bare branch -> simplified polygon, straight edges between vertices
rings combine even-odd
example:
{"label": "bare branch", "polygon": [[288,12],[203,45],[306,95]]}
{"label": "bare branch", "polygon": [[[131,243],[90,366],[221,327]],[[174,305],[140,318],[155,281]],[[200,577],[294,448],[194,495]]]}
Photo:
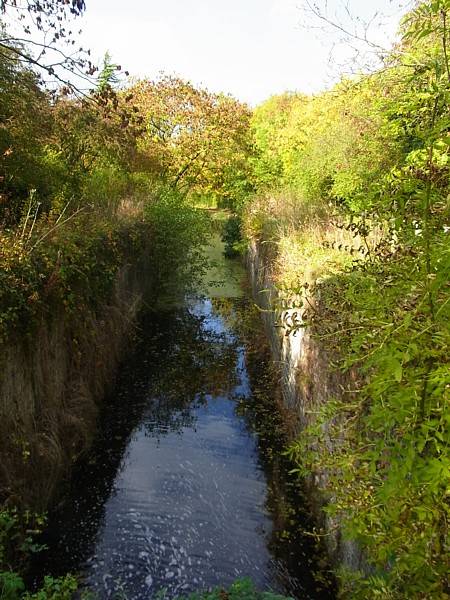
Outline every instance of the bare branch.
{"label": "bare branch", "polygon": [[[375,11],[365,18],[358,14],[356,9],[352,10],[350,0],[337,3],[337,10],[331,15],[327,0],[321,2],[314,0],[303,0],[301,10],[306,17],[303,21],[303,26],[309,29],[318,29],[331,45],[329,56],[329,64],[337,65],[340,72],[353,74],[377,70],[385,64],[387,57],[392,56],[392,44],[387,38],[385,43],[378,39],[384,25],[394,22],[413,4],[413,0],[408,0],[392,9],[392,14],[384,14],[379,11]],[[339,50],[341,50],[341,61],[339,65]]]}

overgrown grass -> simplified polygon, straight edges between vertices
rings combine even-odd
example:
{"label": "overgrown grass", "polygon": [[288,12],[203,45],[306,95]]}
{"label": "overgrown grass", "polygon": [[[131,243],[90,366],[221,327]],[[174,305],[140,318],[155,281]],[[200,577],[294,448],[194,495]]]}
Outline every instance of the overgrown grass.
{"label": "overgrown grass", "polygon": [[323,276],[328,276],[332,273],[339,272],[347,265],[351,263],[351,258],[339,250],[339,246],[356,248],[360,246],[360,240],[355,239],[345,231],[333,225],[329,208],[323,204],[312,204],[303,198],[290,193],[285,200],[282,192],[272,195],[255,197],[249,202],[243,215],[243,223],[242,228],[244,236],[247,240],[257,240],[265,246],[272,257],[272,271],[274,283],[280,291],[286,289],[289,294],[294,290],[304,288],[304,284],[312,284]]}

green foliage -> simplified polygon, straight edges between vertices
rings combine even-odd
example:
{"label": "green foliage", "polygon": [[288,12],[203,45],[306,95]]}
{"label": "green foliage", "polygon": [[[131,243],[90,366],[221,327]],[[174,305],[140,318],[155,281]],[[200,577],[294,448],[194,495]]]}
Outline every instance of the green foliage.
{"label": "green foliage", "polygon": [[117,75],[117,71],[121,68],[118,65],[113,63],[109,52],[106,52],[103,61],[103,65],[98,77],[98,89],[101,93],[112,87],[120,81]]}
{"label": "green foliage", "polygon": [[213,94],[202,88],[195,88],[190,82],[174,77],[165,76],[156,81],[139,81],[130,90],[143,117],[145,129],[139,140],[139,149],[144,160],[153,165],[153,169],[164,174],[165,181],[185,193],[214,197],[219,206],[232,208],[241,203],[252,187],[250,180],[248,159],[251,149],[249,130],[250,111],[247,106],[224,94]]}
{"label": "green foliage", "polygon": [[0,600],[16,600],[21,598],[22,594],[25,590],[25,586],[23,580],[17,573],[9,571],[0,572]]}
{"label": "green foliage", "polygon": [[256,108],[252,116],[251,125],[256,151],[256,155],[253,161],[253,167],[259,190],[277,186],[285,177],[285,168],[290,156],[297,144],[292,139],[292,133],[296,128],[296,114],[301,111],[307,101],[306,96],[288,93],[272,97],[260,106]]}
{"label": "green foliage", "polygon": [[71,600],[78,588],[78,583],[75,577],[69,575],[59,578],[55,578],[48,576],[44,577],[44,582],[41,588],[34,592],[27,591],[23,579],[17,573],[9,571],[4,572],[0,572],[0,600]]}
{"label": "green foliage", "polygon": [[286,597],[272,592],[264,592],[258,591],[250,579],[246,578],[247,579],[238,580],[232,584],[228,590],[217,588],[211,592],[195,593],[192,594],[187,597],[188,600],[286,600]]}
{"label": "green foliage", "polygon": [[23,600],[71,600],[78,588],[78,583],[75,577],[68,575],[60,578],[55,578],[48,576],[44,577],[44,582],[42,586],[38,591],[33,593],[29,592],[25,593],[21,598]]}
{"label": "green foliage", "polygon": [[[277,175],[269,182],[260,176],[259,186],[262,191],[273,185],[288,186],[302,198],[298,205],[310,200],[313,216],[305,211],[293,220],[294,209],[282,211],[277,195],[255,200],[244,211],[245,231],[271,245],[277,281],[300,308],[296,317],[283,323],[288,333],[306,325],[339,371],[343,389],[339,397],[327,401],[290,450],[300,473],[326,473],[327,512],[343,524],[344,533],[363,547],[371,571],[342,574],[342,598],[447,598],[448,504],[450,422],[449,415],[450,370],[448,361],[450,305],[449,203],[450,157],[448,104],[450,85],[448,17],[450,6],[447,0],[420,3],[405,19],[402,30],[403,38],[390,57],[390,69],[352,82],[342,82],[332,91],[309,100],[299,97],[277,107],[284,115],[270,116],[268,124],[255,122],[263,169],[269,164]],[[270,132],[276,122],[278,130],[275,136],[259,134],[265,128]],[[330,205],[328,218],[316,209]]]}
{"label": "green foliage", "polygon": [[27,511],[22,513],[15,509],[0,508],[0,600],[70,600],[78,586],[76,579],[69,575],[62,578],[45,577],[43,585],[37,592],[33,593],[27,591],[22,575],[16,570],[23,570],[30,555],[42,550],[42,546],[36,543],[35,539],[45,525],[45,518],[40,515],[36,515]]}
{"label": "green foliage", "polygon": [[151,226],[152,244],[151,248],[154,271],[155,288],[160,291],[162,303],[175,299],[179,300],[187,292],[197,287],[201,280],[207,264],[203,249],[208,239],[208,218],[205,211],[194,208],[180,192],[172,187],[161,186],[146,202],[144,208],[145,221]]}
{"label": "green foliage", "polygon": [[137,196],[137,190],[134,185],[131,175],[116,165],[112,164],[104,166],[100,166],[93,168],[88,177],[83,179],[81,194],[87,204],[95,207],[97,213],[102,213],[106,217],[116,213],[122,199],[126,198],[127,194],[131,192],[131,196]]}
{"label": "green foliage", "polygon": [[227,258],[232,258],[237,256],[240,254],[242,245],[241,224],[241,218],[237,215],[232,215],[226,220],[224,224],[221,238],[225,245],[224,253]]}
{"label": "green foliage", "polygon": [[330,201],[345,206],[355,212],[369,208],[372,202],[374,182],[400,160],[401,145],[397,137],[392,135],[392,126],[386,114],[386,100],[376,92],[381,88],[391,88],[391,74],[382,74],[355,81],[343,81],[332,90],[311,98],[300,95],[291,95],[272,98],[256,110],[252,121],[258,157],[254,164],[255,176],[258,190],[264,192],[278,186],[286,187],[315,203],[320,202],[326,204]]}
{"label": "green foliage", "polygon": [[31,333],[35,325],[45,316],[62,309],[66,311],[82,311],[89,307],[94,308],[109,297],[117,269],[130,257],[135,257],[143,250],[148,234],[148,227],[141,222],[124,222],[112,228],[110,223],[92,220],[88,217],[80,219],[69,227],[54,229],[54,224],[41,222],[29,239],[10,234],[0,234],[0,343],[5,343],[9,338]]}
{"label": "green foliage", "polygon": [[35,514],[28,511],[20,512],[16,509],[0,507],[0,571],[5,571],[10,570],[12,565],[22,565],[30,554],[34,554],[42,550],[42,546],[35,542],[36,536],[41,533],[45,523],[45,516]]}
{"label": "green foliage", "polygon": [[[82,101],[67,97],[63,92],[53,98],[39,86],[39,78],[17,56],[14,51],[3,48],[0,54],[0,114],[2,125],[0,129],[0,227],[15,228],[26,211],[29,194],[33,189],[40,203],[39,214],[59,213],[65,207],[67,213],[74,212],[82,205],[96,204],[103,213],[106,207],[111,215],[116,213],[118,196],[123,190],[123,183],[135,163],[137,151],[138,117],[131,107],[112,92],[103,95],[101,91]],[[102,194],[111,196],[108,202],[103,202],[91,192],[100,183],[108,183]],[[98,181],[101,173],[110,177],[108,181]],[[112,184],[112,174],[119,185],[116,189]]]}
{"label": "green foliage", "polygon": [[30,189],[47,189],[46,170],[41,162],[45,137],[49,135],[49,110],[46,96],[38,87],[37,78],[32,72],[23,68],[14,53],[3,49],[0,56],[0,132],[0,222],[15,223],[20,217],[22,204],[28,196]]}
{"label": "green foliage", "polygon": [[[390,597],[420,597],[425,590],[433,597],[441,598],[446,574],[445,555],[446,524],[449,517],[446,497],[450,464],[448,453],[449,432],[448,415],[449,392],[448,347],[450,340],[448,328],[449,307],[442,296],[440,300],[437,319],[432,327],[413,259],[406,259],[401,263],[384,265],[382,270],[366,266],[365,270],[339,274],[318,285],[317,292],[323,302],[316,315],[310,315],[314,331],[331,355],[340,356],[339,366],[347,373],[359,368],[360,384],[342,399],[325,405],[317,420],[292,447],[292,452],[304,470],[325,471],[330,474],[327,489],[332,499],[327,510],[344,518],[346,534],[359,542],[376,568]],[[445,261],[439,251],[435,255],[437,262],[433,264],[437,280],[449,281],[450,263],[447,250]],[[361,592],[353,591],[354,597],[365,598],[374,581],[360,579]],[[323,430],[327,430],[327,439],[323,438]]]}

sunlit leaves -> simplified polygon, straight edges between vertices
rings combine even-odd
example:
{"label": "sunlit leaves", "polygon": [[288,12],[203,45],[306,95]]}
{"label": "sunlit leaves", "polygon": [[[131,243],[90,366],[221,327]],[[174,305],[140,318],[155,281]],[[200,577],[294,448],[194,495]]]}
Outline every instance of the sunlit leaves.
{"label": "sunlit leaves", "polygon": [[242,195],[247,186],[247,159],[250,148],[248,129],[250,113],[249,108],[229,96],[213,94],[178,78],[166,76],[156,81],[137,81],[130,91],[133,95],[135,104],[144,118],[145,132],[140,143],[141,152],[155,163],[156,167],[173,186],[184,191],[193,191],[214,195],[219,199],[234,201],[236,195]]}
{"label": "sunlit leaves", "polygon": [[[317,217],[289,221],[289,210],[270,210],[270,195],[262,211],[260,199],[247,211],[251,234],[269,244],[279,266],[278,277],[291,281],[291,262],[298,277],[307,275],[306,261],[315,265],[324,252],[330,261],[336,248],[353,263],[332,273],[325,260],[312,292],[312,308],[300,324],[287,325],[287,331],[306,326],[342,374],[342,395],[325,403],[291,449],[302,472],[326,473],[324,488],[330,501],[326,511],[344,523],[344,531],[364,549],[373,572],[347,573],[343,581],[343,598],[447,598],[448,504],[450,421],[450,371],[448,362],[450,306],[450,246],[448,108],[450,86],[448,21],[450,6],[448,0],[420,2],[403,23],[403,37],[387,61],[389,69],[351,83],[345,83],[300,105],[295,119],[294,101],[282,103],[273,99],[256,112],[254,123],[261,156],[260,188],[286,184],[300,194],[299,207],[309,201],[332,203],[338,224],[334,240],[324,239]],[[356,258],[350,241],[344,242],[337,231],[364,239]],[[295,300],[299,282],[289,290]],[[282,250],[293,258],[280,260]]]}

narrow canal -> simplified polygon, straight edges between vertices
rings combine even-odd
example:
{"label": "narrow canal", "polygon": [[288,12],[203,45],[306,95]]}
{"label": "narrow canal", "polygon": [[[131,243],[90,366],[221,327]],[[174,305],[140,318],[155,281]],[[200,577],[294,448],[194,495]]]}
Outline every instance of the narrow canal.
{"label": "narrow canal", "polygon": [[47,539],[48,550],[41,559],[39,569],[56,575],[70,571],[79,574],[83,582],[99,599],[116,598],[143,600],[162,592],[168,599],[216,586],[227,586],[239,578],[250,577],[260,589],[277,591],[301,599],[334,598],[333,586],[328,575],[327,566],[313,538],[302,531],[311,527],[302,501],[300,485],[288,474],[289,466],[281,455],[284,439],[275,400],[276,391],[270,376],[270,356],[263,342],[260,321],[249,298],[243,292],[244,273],[239,263],[222,259],[219,244],[210,250],[217,262],[213,278],[224,280],[222,285],[210,286],[205,297],[187,300],[184,306],[142,320],[135,344],[121,368],[113,391],[107,400],[95,446],[75,472],[65,497],[51,518]]}

